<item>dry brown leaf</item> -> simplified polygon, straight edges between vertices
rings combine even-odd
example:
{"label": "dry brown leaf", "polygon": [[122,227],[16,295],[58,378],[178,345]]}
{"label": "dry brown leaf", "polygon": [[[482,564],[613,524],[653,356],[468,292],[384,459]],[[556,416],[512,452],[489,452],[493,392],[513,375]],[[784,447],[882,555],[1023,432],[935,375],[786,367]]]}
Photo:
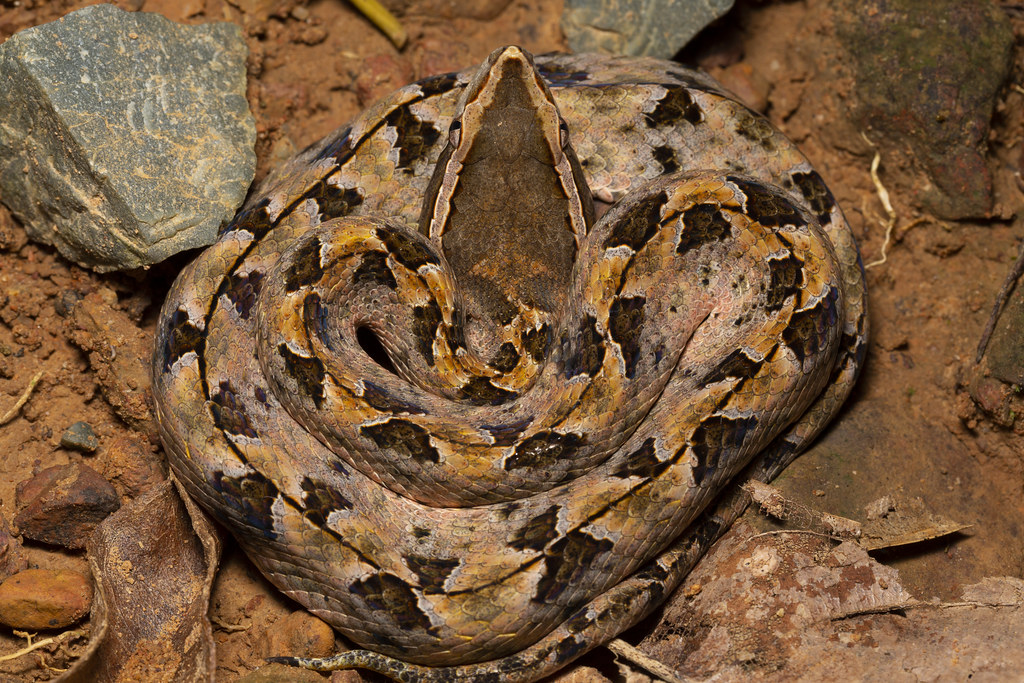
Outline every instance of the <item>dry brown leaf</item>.
{"label": "dry brown leaf", "polygon": [[863,524],[861,537],[858,542],[867,550],[875,550],[910,544],[954,534],[971,526],[929,512],[920,498],[905,501],[886,496],[868,506],[867,513],[868,520]]}
{"label": "dry brown leaf", "polygon": [[220,555],[220,543],[209,522],[188,499],[184,503],[170,481],[163,481],[140,498],[108,517],[96,530],[89,543],[89,557],[95,583],[95,597],[91,618],[93,636],[85,655],[58,680],[64,683],[112,683],[117,682],[150,683],[158,681],[212,682],[215,669],[211,627],[207,617],[210,590]]}

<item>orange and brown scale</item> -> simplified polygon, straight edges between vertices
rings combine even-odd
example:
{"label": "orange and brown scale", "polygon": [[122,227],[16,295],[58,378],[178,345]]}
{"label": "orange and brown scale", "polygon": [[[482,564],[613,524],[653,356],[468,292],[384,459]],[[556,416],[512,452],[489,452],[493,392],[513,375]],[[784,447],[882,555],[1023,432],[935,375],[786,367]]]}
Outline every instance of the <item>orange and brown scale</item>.
{"label": "orange and brown scale", "polygon": [[[579,55],[533,58],[517,48],[502,48],[479,68],[410,85],[376,104],[350,125],[307,149],[268,178],[220,239],[182,273],[165,302],[152,370],[161,432],[174,471],[188,492],[229,528],[269,580],[364,648],[306,666],[367,667],[406,681],[530,681],[545,676],[635,623],[662,602],[745,503],[729,485],[737,476],[770,479],[792,460],[835,414],[859,373],[866,337],[864,280],[850,229],[823,181],[794,146],[762,118],[727,97],[707,76],[664,61]],[[596,223],[592,201],[614,204]]]}

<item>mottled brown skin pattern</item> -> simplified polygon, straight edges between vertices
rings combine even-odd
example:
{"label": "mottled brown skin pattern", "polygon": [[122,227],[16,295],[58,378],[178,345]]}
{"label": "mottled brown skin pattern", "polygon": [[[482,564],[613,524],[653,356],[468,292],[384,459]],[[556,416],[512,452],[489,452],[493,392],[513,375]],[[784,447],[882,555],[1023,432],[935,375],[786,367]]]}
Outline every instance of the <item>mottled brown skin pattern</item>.
{"label": "mottled brown skin pattern", "polygon": [[[325,140],[310,147],[268,179],[214,244],[179,276],[163,308],[154,360],[154,388],[162,435],[174,473],[192,496],[225,525],[271,582],[364,648],[306,666],[370,668],[407,681],[531,681],[556,670],[640,620],[664,600],[746,503],[734,481],[773,478],[827,424],[849,392],[863,360],[866,337],[864,282],[856,244],[830,192],[799,151],[764,119],[729,98],[706,76],[669,62],[581,55],[538,58],[505,47],[478,69],[426,80],[398,91]],[[594,223],[592,200],[613,205]]]}

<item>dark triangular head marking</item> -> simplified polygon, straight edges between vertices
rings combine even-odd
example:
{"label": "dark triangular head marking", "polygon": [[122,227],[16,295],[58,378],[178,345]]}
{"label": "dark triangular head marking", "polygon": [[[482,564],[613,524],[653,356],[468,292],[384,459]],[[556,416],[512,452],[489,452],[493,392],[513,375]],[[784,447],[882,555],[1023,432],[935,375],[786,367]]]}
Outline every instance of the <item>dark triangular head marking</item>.
{"label": "dark triangular head marking", "polygon": [[578,244],[592,223],[593,205],[577,159],[569,143],[569,133],[547,86],[536,71],[532,57],[517,47],[504,47],[492,53],[466,88],[449,133],[449,144],[439,160],[428,189],[420,229],[441,247],[466,293],[469,312],[496,321],[504,308],[527,306],[553,311],[561,307]]}

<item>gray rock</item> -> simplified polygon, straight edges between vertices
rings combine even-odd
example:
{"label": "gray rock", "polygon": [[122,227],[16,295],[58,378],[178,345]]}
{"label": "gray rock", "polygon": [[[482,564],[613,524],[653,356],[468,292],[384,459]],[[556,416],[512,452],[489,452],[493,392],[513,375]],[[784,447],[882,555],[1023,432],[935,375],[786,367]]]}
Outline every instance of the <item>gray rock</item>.
{"label": "gray rock", "polygon": [[561,20],[561,25],[573,52],[600,52],[638,56],[649,56],[670,59],[692,38],[711,22],[725,14],[733,6],[733,0],[566,0]]}
{"label": "gray rock", "polygon": [[102,272],[150,265],[182,250],[208,245],[241,203],[254,174],[255,126],[245,98],[245,49],[239,26],[223,23],[191,27],[177,24],[155,14],[125,12],[110,5],[96,5],[71,13],[57,21],[21,31],[0,46],[0,197],[25,225],[32,239],[54,245],[68,259]]}
{"label": "gray rock", "polygon": [[850,53],[858,104],[850,114],[855,126],[870,133],[873,141],[892,155],[909,155],[890,166],[921,169],[927,177],[915,179],[911,196],[927,210],[940,218],[955,220],[987,216],[992,204],[992,181],[986,158],[990,122],[997,97],[1010,69],[1014,38],[1008,15],[992,0],[888,0],[883,3],[866,3],[861,0],[842,0],[833,5],[838,39]]}
{"label": "gray rock", "polygon": [[85,453],[91,453],[96,451],[99,445],[98,439],[91,425],[83,421],[79,421],[71,425],[63,434],[60,441],[60,445],[65,448]]}

